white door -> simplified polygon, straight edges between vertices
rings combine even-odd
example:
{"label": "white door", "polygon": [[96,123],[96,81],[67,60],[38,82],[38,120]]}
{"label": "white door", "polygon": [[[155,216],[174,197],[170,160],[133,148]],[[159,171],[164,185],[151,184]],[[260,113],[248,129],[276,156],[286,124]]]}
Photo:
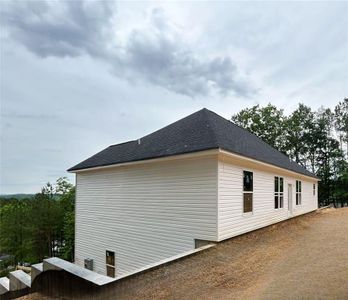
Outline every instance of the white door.
{"label": "white door", "polygon": [[293,206],[292,199],[292,184],[288,184],[288,214],[291,215],[292,215],[292,204]]}

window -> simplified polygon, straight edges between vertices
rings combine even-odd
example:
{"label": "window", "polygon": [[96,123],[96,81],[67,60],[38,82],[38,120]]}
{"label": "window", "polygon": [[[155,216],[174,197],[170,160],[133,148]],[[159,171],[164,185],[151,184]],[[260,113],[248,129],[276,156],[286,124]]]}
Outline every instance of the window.
{"label": "window", "polygon": [[111,251],[106,251],[106,266],[107,276],[111,277],[115,277],[115,253]]}
{"label": "window", "polygon": [[296,180],[296,205],[301,205],[302,203],[302,197],[301,192],[302,188],[301,185],[301,181]]}
{"label": "window", "polygon": [[283,208],[284,190],[284,179],[281,177],[277,177],[276,175],[274,183],[274,197],[275,209]]}
{"label": "window", "polygon": [[246,213],[252,212],[253,208],[253,172],[245,171],[243,171],[243,212]]}
{"label": "window", "polygon": [[313,196],[315,196],[316,192],[316,184],[313,184]]}

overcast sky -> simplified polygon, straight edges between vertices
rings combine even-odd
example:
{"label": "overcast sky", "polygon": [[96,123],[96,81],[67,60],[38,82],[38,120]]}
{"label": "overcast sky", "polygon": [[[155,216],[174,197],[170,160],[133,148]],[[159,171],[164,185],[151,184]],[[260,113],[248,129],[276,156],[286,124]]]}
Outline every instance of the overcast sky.
{"label": "overcast sky", "polygon": [[74,176],[65,172],[68,168],[111,144],[136,139],[204,107],[210,109],[227,118],[245,107],[270,102],[290,113],[300,101],[315,109],[322,105],[331,107],[348,95],[348,2],[289,3],[203,2],[155,2],[127,3],[101,2],[3,1],[1,5],[1,178],[0,193],[38,192],[47,181],[54,181],[61,176],[68,176],[73,182]]}

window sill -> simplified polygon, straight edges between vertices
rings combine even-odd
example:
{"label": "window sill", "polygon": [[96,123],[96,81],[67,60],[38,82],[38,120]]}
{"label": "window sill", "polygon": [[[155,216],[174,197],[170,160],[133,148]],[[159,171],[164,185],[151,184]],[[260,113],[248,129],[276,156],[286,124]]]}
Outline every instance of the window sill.
{"label": "window sill", "polygon": [[242,215],[244,217],[249,217],[253,216],[253,212],[248,212],[244,213],[244,211]]}

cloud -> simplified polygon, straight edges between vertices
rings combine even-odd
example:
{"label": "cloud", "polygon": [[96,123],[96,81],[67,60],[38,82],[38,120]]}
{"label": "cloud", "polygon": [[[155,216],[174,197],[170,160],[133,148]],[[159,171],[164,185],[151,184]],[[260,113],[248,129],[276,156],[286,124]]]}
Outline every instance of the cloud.
{"label": "cloud", "polygon": [[127,54],[124,61],[126,65],[131,67],[131,71],[135,70],[149,81],[155,84],[166,88],[175,92],[192,96],[208,95],[212,89],[217,91],[223,94],[227,94],[232,91],[243,96],[247,96],[251,92],[251,88],[239,79],[236,65],[232,61],[229,57],[218,57],[210,59],[203,58],[196,55],[185,45],[178,42],[179,38],[177,33],[169,31],[164,32],[155,28],[146,32],[135,30],[131,33],[125,49]]}
{"label": "cloud", "polygon": [[143,27],[131,29],[124,40],[118,37],[116,33],[116,9],[114,3],[109,1],[40,1],[36,2],[14,1],[2,5],[1,18],[7,30],[9,37],[23,45],[30,51],[40,57],[73,57],[85,55],[107,62],[114,74],[121,78],[125,78],[130,81],[140,81],[147,82],[177,93],[194,97],[209,95],[216,92],[222,95],[234,94],[245,98],[257,92],[248,78],[243,78],[234,62],[227,56],[216,56],[208,57],[194,52],[194,46],[190,45],[182,39],[183,29],[170,22],[162,9],[156,8],[149,13]]}
{"label": "cloud", "polygon": [[99,49],[104,47],[105,40],[109,34],[110,22],[113,15],[113,11],[110,2],[104,1],[99,2],[79,1],[64,1],[60,2],[52,1],[14,1],[12,2],[6,2],[2,4],[1,18],[8,29],[11,37],[22,44],[29,50],[37,55],[42,57],[53,56],[63,57],[64,56],[77,56],[87,53],[91,55],[99,55]]}

